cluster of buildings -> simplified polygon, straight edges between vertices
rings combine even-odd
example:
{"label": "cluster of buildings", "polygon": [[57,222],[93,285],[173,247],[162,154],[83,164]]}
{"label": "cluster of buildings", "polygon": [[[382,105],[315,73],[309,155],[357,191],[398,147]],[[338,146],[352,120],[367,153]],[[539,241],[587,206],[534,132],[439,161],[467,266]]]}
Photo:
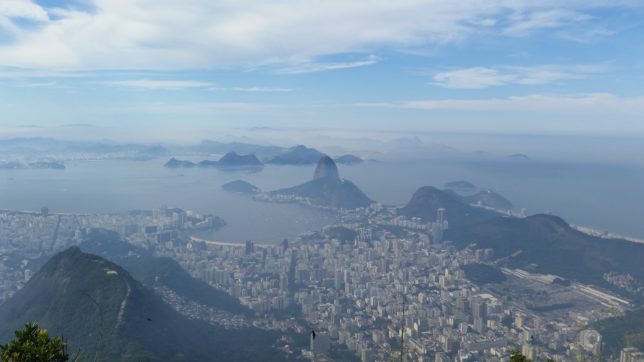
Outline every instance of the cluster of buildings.
{"label": "cluster of buildings", "polygon": [[[323,233],[309,234],[305,241],[264,245],[251,241],[235,245],[205,241],[194,238],[183,244],[178,243],[169,248],[162,245],[154,249],[157,254],[173,257],[195,276],[236,297],[259,316],[296,316],[317,332],[317,338],[330,341],[330,350],[341,345],[363,361],[384,361],[401,355],[409,361],[477,361],[481,360],[502,361],[517,349],[533,360],[598,360],[601,354],[602,336],[588,326],[592,322],[620,312],[619,305],[606,305],[586,294],[565,286],[550,285],[552,278],[509,269],[506,278],[526,289],[501,291],[474,284],[466,277],[464,266],[475,263],[492,265],[494,253],[491,249],[457,249],[441,237],[447,225],[446,210],[439,210],[435,221],[424,225],[417,219],[408,220],[397,215],[395,210],[384,208],[342,212],[343,227],[355,232],[353,240],[332,239]],[[558,291],[557,298],[569,296],[576,302],[552,313],[531,310],[531,282],[537,294],[549,288]],[[305,355],[317,360],[329,352],[327,348],[316,348],[312,345]]]}
{"label": "cluster of buildings", "polygon": [[[385,361],[402,358],[409,361],[506,361],[512,352],[518,350],[532,360],[578,361],[599,360],[603,336],[588,326],[594,321],[622,312],[620,304],[603,302],[607,298],[589,287],[555,285],[551,276],[534,275],[520,270],[502,269],[508,281],[491,287],[473,283],[466,273],[467,266],[473,264],[494,266],[494,254],[491,249],[457,248],[442,237],[448,226],[448,210],[438,209],[435,221],[428,223],[399,216],[396,209],[374,205],[368,208],[340,212],[341,227],[353,237],[333,237],[325,231],[310,233],[299,241],[264,244],[251,241],[241,244],[208,241],[191,236],[197,230],[218,228],[224,221],[213,216],[164,207],[149,211],[135,211],[124,214],[88,215],[50,214],[47,209],[39,213],[0,211],[0,301],[19,289],[30,277],[29,259],[81,241],[86,229],[98,227],[117,231],[133,244],[152,250],[156,255],[172,257],[194,276],[228,293],[255,312],[256,318],[249,319],[220,312],[183,299],[168,289],[156,290],[165,300],[186,315],[236,328],[252,325],[268,329],[313,331],[309,349],[300,352],[302,356],[314,360],[328,360],[340,347],[361,361]],[[574,303],[559,302],[555,311],[535,308],[534,301],[540,299],[571,299]],[[631,349],[622,351],[621,361],[641,361],[641,353]]]}
{"label": "cluster of buildings", "polygon": [[38,212],[27,212],[7,210],[0,210],[0,303],[21,288],[37,270],[39,265],[33,261],[83,241],[88,231],[93,228],[101,228],[116,231],[134,244],[147,248],[154,245],[184,238],[186,234],[202,231],[216,230],[226,224],[221,218],[211,215],[202,215],[193,211],[163,206],[157,209],[114,214],[70,214],[52,213],[45,206]]}

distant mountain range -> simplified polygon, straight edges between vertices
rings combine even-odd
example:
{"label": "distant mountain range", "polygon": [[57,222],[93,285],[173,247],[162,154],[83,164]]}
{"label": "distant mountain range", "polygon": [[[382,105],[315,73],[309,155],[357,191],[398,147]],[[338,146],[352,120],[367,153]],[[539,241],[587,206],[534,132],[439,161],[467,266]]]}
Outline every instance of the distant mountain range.
{"label": "distant mountain range", "polygon": [[40,158],[49,157],[53,154],[64,158],[95,159],[111,158],[114,159],[148,160],[166,156],[170,153],[165,147],[157,145],[126,144],[104,141],[87,142],[81,141],[66,141],[49,138],[15,138],[11,139],[0,139],[0,153],[5,156],[18,155],[22,157]]}
{"label": "distant mountain range", "polygon": [[350,180],[341,179],[335,162],[329,156],[323,156],[319,160],[314,173],[314,179],[303,184],[288,188],[277,190],[267,194],[272,197],[295,197],[304,198],[314,205],[335,208],[346,208],[350,209],[369,206],[372,201],[354,184]]}
{"label": "distant mountain range", "polygon": [[41,161],[25,163],[23,162],[11,161],[9,162],[0,162],[0,169],[46,169],[63,170],[66,168],[63,162],[57,161]]}
{"label": "distant mountain range", "polygon": [[[84,253],[78,247],[73,247],[52,257],[29,281],[21,290],[0,306],[0,342],[8,341],[14,330],[22,326],[25,321],[35,321],[54,335],[61,335],[69,340],[71,354],[80,352],[83,359],[102,361],[169,361],[218,361],[281,360],[279,352],[271,347],[276,337],[270,333],[250,328],[242,330],[228,330],[184,317],[173,309],[118,265],[100,257]],[[254,343],[246,343],[250,339]]]}
{"label": "distant mountain range", "polygon": [[[36,160],[42,160],[53,155],[61,159],[109,159],[148,160],[155,159],[173,154],[194,156],[199,155],[221,154],[252,155],[255,160],[247,159],[222,159],[223,163],[219,166],[227,165],[228,161],[233,166],[240,163],[247,165],[260,165],[262,159],[265,163],[282,164],[314,164],[323,155],[319,151],[301,145],[289,148],[277,146],[235,142],[224,142],[205,140],[195,146],[169,146],[134,144],[125,144],[107,141],[68,141],[49,138],[13,138],[11,139],[0,139],[0,153],[12,162],[26,157]],[[190,167],[186,160],[182,165],[175,163],[177,167]],[[200,166],[207,167],[215,165],[207,161]]]}
{"label": "distant mountain range", "polygon": [[[190,161],[171,158],[164,166],[170,168],[212,167],[223,169],[248,168],[261,168],[264,164],[253,154],[241,155],[233,151],[226,153],[219,161],[204,160],[197,163]],[[317,163],[324,154],[314,149],[301,145],[288,149],[274,156],[265,159],[264,163],[268,164],[285,165],[307,165]],[[337,159],[339,163],[348,164],[357,164],[364,161],[356,156],[347,154],[342,156]]]}

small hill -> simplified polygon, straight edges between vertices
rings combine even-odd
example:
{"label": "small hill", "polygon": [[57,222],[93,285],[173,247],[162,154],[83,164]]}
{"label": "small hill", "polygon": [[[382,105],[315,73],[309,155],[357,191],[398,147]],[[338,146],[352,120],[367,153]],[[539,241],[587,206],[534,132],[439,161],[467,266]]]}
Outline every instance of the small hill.
{"label": "small hill", "polygon": [[190,161],[182,160],[177,160],[177,159],[173,157],[164,164],[164,167],[171,168],[187,168],[194,167],[197,165],[196,164]]}
{"label": "small hill", "polygon": [[462,225],[472,224],[498,217],[498,214],[487,210],[471,206],[462,200],[460,196],[453,192],[449,191],[443,191],[431,186],[425,186],[418,189],[413,195],[407,205],[400,209],[400,213],[408,217],[418,217],[428,222],[436,220],[438,208],[442,208],[446,209],[446,218],[449,222],[450,228]]}
{"label": "small hill", "polygon": [[283,196],[305,198],[310,203],[316,206],[353,209],[371,205],[371,200],[354,184],[348,180],[341,179],[335,162],[329,156],[324,156],[319,159],[318,165],[315,170],[313,180],[300,185],[271,192],[268,195],[275,197]]}
{"label": "small hill", "polygon": [[472,204],[488,207],[501,210],[510,210],[514,209],[514,205],[508,199],[497,193],[489,189],[485,189],[473,195],[467,196],[463,196],[463,198],[467,203]]}
{"label": "small hill", "polygon": [[351,165],[359,164],[364,162],[365,161],[361,158],[351,154],[346,154],[335,158],[335,162],[340,164]]}
{"label": "small hill", "polygon": [[[121,267],[97,256],[83,253],[79,248],[73,247],[52,257],[30,281],[10,299],[0,306],[0,343],[10,339],[13,331],[23,325],[25,321],[34,321],[54,335],[63,335],[70,341],[70,352],[74,353],[80,350],[84,359],[103,361],[163,361],[171,360],[186,361],[217,360],[225,361],[262,360],[277,360],[280,356],[270,346],[273,338],[266,333],[255,330],[241,331],[230,331],[194,320],[190,320],[181,315],[133,278]],[[252,344],[243,342],[249,337],[253,340]]]}
{"label": "small hill", "polygon": [[274,164],[289,165],[300,165],[315,164],[319,159],[325,155],[316,150],[302,145],[297,146],[293,147],[280,154],[268,159],[266,163]]}
{"label": "small hill", "polygon": [[217,166],[221,168],[229,168],[252,167],[262,167],[263,165],[257,158],[254,154],[242,155],[238,154],[235,152],[226,153],[218,162]]}
{"label": "small hill", "polygon": [[253,195],[257,194],[261,192],[261,190],[255,186],[245,181],[241,180],[235,180],[222,185],[222,190],[229,192],[246,194],[247,195]]}
{"label": "small hill", "polygon": [[455,242],[456,246],[463,247],[475,242],[478,248],[492,248],[497,258],[507,257],[507,266],[523,268],[531,264],[537,273],[553,274],[577,281],[605,286],[603,275],[609,272],[632,275],[641,284],[644,279],[644,270],[641,266],[641,257],[644,253],[644,245],[623,240],[598,238],[580,232],[572,228],[562,219],[555,216],[538,214],[523,219],[515,218],[497,218],[476,224],[468,225],[458,228],[450,228],[445,237]]}
{"label": "small hill", "polygon": [[512,154],[508,156],[509,159],[515,161],[529,161],[530,159],[530,157],[524,154],[518,153],[516,154]]}

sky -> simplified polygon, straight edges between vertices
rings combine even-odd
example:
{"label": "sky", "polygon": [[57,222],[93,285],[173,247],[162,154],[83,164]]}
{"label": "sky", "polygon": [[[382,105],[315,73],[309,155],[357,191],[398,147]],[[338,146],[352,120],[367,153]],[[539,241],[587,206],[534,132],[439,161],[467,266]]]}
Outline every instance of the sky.
{"label": "sky", "polygon": [[360,130],[605,135],[644,135],[644,2],[624,0],[359,0],[181,0],[0,0],[0,137],[55,134],[87,133],[99,137],[197,138],[209,131],[252,128]]}

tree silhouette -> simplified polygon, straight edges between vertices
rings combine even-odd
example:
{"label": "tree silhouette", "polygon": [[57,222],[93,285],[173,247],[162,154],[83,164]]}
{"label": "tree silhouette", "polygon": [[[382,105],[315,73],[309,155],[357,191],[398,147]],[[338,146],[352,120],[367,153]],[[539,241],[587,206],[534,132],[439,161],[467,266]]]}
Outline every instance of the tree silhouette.
{"label": "tree silhouette", "polygon": [[37,323],[26,322],[24,329],[15,331],[15,338],[7,344],[0,346],[0,360],[3,362],[42,362],[46,361],[57,362],[65,362],[69,360],[69,356],[67,352],[67,343],[62,338],[58,337],[50,338],[48,334],[47,330],[39,328]]}

